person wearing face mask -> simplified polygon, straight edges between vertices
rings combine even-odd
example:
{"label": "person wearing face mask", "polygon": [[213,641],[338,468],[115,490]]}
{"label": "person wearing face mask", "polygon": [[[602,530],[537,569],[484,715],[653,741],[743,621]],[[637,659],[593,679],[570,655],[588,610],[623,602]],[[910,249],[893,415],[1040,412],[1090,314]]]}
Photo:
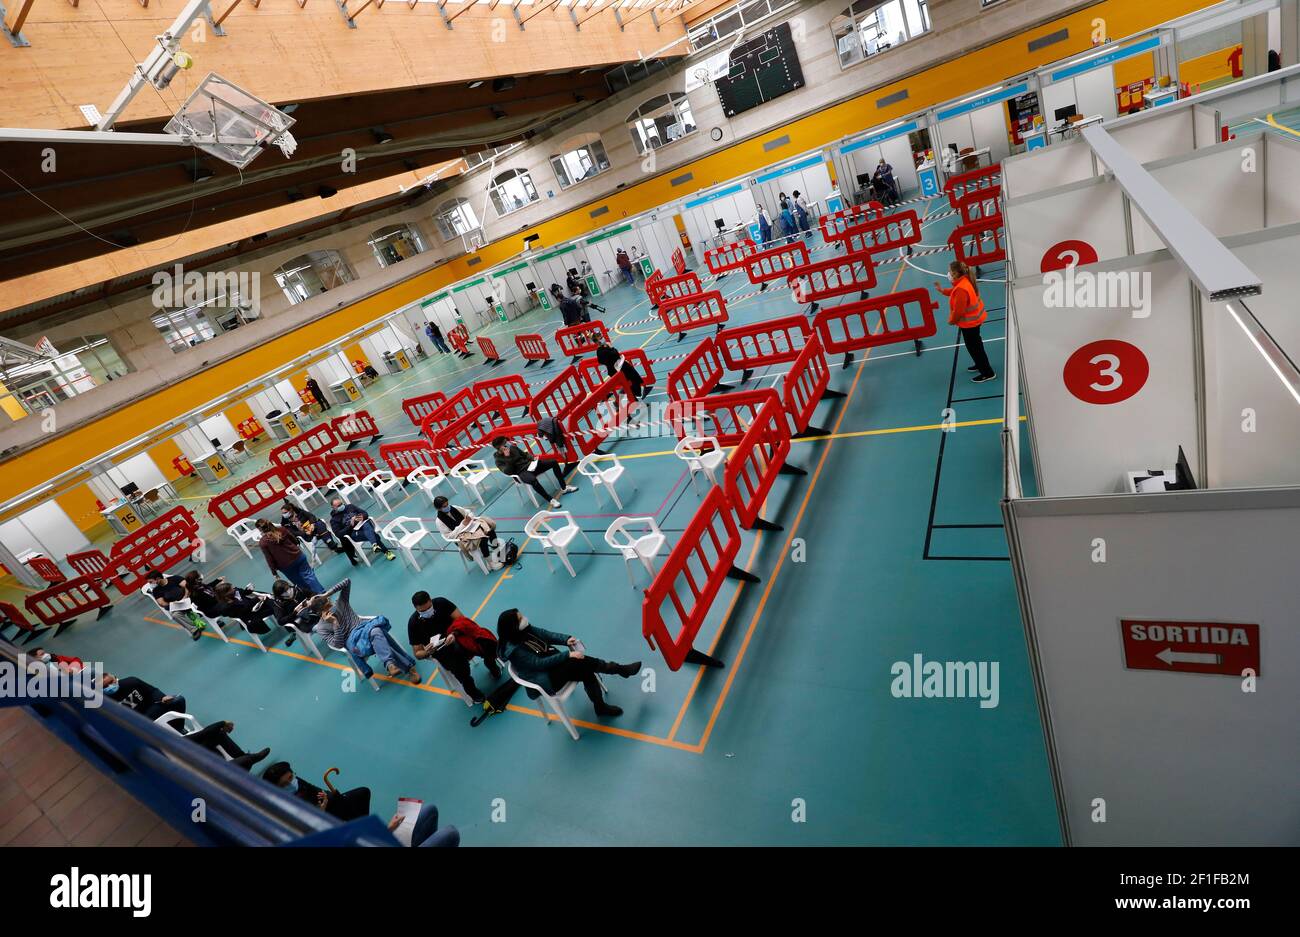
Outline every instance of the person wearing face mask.
{"label": "person wearing face mask", "polygon": [[952,289],[944,288],[938,280],[934,281],[935,288],[950,300],[949,324],[958,326],[973,364],[968,370],[978,372],[971,380],[977,384],[995,379],[996,375],[990,363],[982,341],[980,327],[987,319],[987,311],[979,295],[975,279],[967,265],[959,259],[950,263],[949,276]]}
{"label": "person wearing face mask", "polygon": [[165,694],[158,688],[136,677],[124,677],[119,679],[116,675],[104,672],[101,682],[101,689],[107,697],[139,713],[150,721],[167,712],[186,712],[186,702],[184,697]]}
{"label": "person wearing face mask", "polygon": [[474,657],[481,657],[493,679],[501,678],[501,670],[497,662],[498,643],[494,635],[462,614],[454,604],[444,597],[430,597],[429,592],[419,591],[412,596],[414,611],[408,621],[408,640],[417,659],[433,659],[455,677],[475,703],[481,704],[485,697],[474,681],[469,667]]}
{"label": "person wearing face mask", "polygon": [[[390,637],[391,625],[385,616],[362,619],[350,604],[351,580],[346,578],[323,593],[309,600],[305,609],[319,618],[312,630],[326,637],[331,649],[346,649],[364,678],[368,679],[374,674],[367,661],[370,656],[379,656],[390,676],[405,675],[411,682],[419,684],[421,680],[414,659]],[[332,602],[331,596],[338,596]]]}
{"label": "person wearing face mask", "polygon": [[612,717],[620,716],[624,710],[605,701],[597,674],[607,674],[629,678],[640,672],[641,662],[621,664],[587,656],[581,642],[572,636],[536,628],[515,608],[501,613],[498,619],[498,636],[501,657],[509,663],[520,678],[539,685],[553,695],[571,681],[581,681],[597,715]]}
{"label": "person wearing face mask", "polygon": [[281,526],[293,533],[302,541],[308,542],[315,541],[323,543],[335,553],[347,555],[354,566],[358,565],[355,550],[346,539],[341,542],[334,536],[329,526],[318,517],[286,499],[281,508]]}
{"label": "person wearing face mask", "polygon": [[346,822],[364,817],[370,813],[370,788],[362,787],[343,792],[326,791],[297,777],[288,762],[276,762],[267,767],[262,774],[263,779],[308,803],[313,804],[341,821]]}
{"label": "person wearing face mask", "polygon": [[76,673],[84,669],[84,662],[79,658],[53,654],[42,647],[37,647],[28,652],[28,657],[50,665],[64,673]]}
{"label": "person wearing face mask", "polygon": [[434,499],[435,521],[443,535],[450,538],[454,533],[459,549],[469,557],[476,551],[480,552],[488,569],[499,569],[502,563],[493,555],[492,546],[497,523],[489,517],[476,515],[467,507],[453,505],[445,496],[439,495]]}

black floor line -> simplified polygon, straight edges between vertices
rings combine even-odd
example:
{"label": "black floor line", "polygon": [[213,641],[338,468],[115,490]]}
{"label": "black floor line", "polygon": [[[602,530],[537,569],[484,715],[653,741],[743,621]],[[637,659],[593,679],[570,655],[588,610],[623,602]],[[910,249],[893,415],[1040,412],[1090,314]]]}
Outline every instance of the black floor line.
{"label": "black floor line", "polygon": [[935,561],[1005,561],[1009,562],[1009,557],[968,556],[926,556],[925,559]]}
{"label": "black floor line", "polygon": [[984,396],[969,398],[959,398],[950,400],[950,404],[978,401],[992,399],[1002,399],[1005,394],[993,394]]}
{"label": "black floor line", "polygon": [[1004,525],[1000,524],[936,524],[932,525],[933,529],[1002,529]]}
{"label": "black floor line", "polygon": [[[941,473],[943,459],[948,432],[941,432],[933,483],[931,501],[928,514],[923,553],[923,559],[930,559],[930,553]],[[950,408],[957,373],[958,357],[960,346],[953,348],[953,357],[949,388],[947,396],[948,403],[944,409]]]}

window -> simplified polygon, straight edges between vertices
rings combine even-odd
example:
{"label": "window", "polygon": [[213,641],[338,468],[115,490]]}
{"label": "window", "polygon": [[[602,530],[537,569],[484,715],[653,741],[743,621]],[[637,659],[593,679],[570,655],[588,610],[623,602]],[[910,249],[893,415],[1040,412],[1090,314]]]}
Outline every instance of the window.
{"label": "window", "polygon": [[526,170],[512,169],[501,173],[494,177],[489,188],[489,194],[494,207],[499,216],[503,216],[523,208],[528,204],[539,199],[530,175]]}
{"label": "window", "polygon": [[444,241],[451,241],[481,227],[480,222],[470,202],[462,197],[444,203],[437,209],[434,220]]}
{"label": "window", "polygon": [[848,67],[917,37],[931,30],[931,25],[926,0],[891,0],[881,3],[876,0],[859,0],[831,20],[831,28],[841,68]]}
{"label": "window", "polygon": [[399,224],[385,227],[373,232],[369,243],[381,267],[387,267],[409,257],[422,252],[426,249],[418,231],[409,224]]}
{"label": "window", "polygon": [[16,420],[36,411],[52,407],[60,401],[86,392],[127,373],[130,369],[105,335],[73,336],[58,341],[58,349],[47,337],[36,344],[37,349],[53,357],[16,361],[5,366],[0,375],[0,409]]}
{"label": "window", "polygon": [[627,118],[627,123],[638,151],[642,154],[682,138],[697,129],[686,95],[674,92],[653,98],[645,102]]}
{"label": "window", "polygon": [[177,295],[174,300],[156,301],[157,312],[150,319],[174,353],[179,352],[209,340],[222,332],[234,330],[258,317],[258,276],[229,271],[212,275],[206,279],[204,289]]}
{"label": "window", "polygon": [[296,257],[277,268],[273,275],[291,304],[298,304],[317,294],[333,289],[355,279],[355,274],[336,250],[313,251]]}
{"label": "window", "polygon": [[775,13],[795,5],[796,0],[750,0],[750,2],[738,4],[690,27],[688,35],[692,51],[698,51],[730,37]]}
{"label": "window", "polygon": [[578,182],[596,175],[609,169],[610,165],[600,138],[598,134],[590,133],[571,138],[560,144],[560,152],[549,159],[561,188],[565,189]]}

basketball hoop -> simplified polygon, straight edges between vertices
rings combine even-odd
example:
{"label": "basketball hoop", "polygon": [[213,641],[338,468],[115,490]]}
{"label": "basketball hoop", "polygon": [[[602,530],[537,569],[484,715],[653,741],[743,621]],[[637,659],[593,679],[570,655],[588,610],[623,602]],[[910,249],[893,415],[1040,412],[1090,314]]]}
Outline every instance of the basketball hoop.
{"label": "basketball hoop", "polygon": [[295,122],[292,117],[213,73],[208,74],[164,128],[164,132],[191,139],[196,147],[240,169],[252,162],[266,144],[275,143],[287,158],[296,150],[296,141],[288,131]]}

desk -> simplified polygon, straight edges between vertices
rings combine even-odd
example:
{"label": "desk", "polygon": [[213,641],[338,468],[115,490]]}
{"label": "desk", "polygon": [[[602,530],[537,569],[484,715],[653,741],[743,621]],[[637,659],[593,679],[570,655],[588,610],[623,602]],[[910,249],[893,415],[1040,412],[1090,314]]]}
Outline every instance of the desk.
{"label": "desk", "polygon": [[384,362],[390,373],[396,374],[408,369],[412,366],[408,355],[405,349],[399,349],[396,351],[389,351],[384,353],[383,358]]}
{"label": "desk", "polygon": [[116,501],[106,507],[100,512],[113,530],[119,535],[124,536],[142,527],[144,523],[134,506],[126,502]]}
{"label": "desk", "polygon": [[349,377],[329,385],[328,391],[332,398],[332,402],[346,405],[361,398],[362,394],[357,381],[353,378]]}
{"label": "desk", "polygon": [[[991,149],[986,147],[971,152],[954,155],[949,150],[944,157],[944,170],[949,175],[954,175],[973,170],[979,167],[982,158],[985,165],[991,165]],[[970,159],[975,159],[976,166],[967,168],[963,165]]]}
{"label": "desk", "polygon": [[231,474],[229,467],[221,455],[214,451],[209,451],[191,460],[197,474],[205,481],[212,485],[221,485]]}
{"label": "desk", "polygon": [[286,440],[302,432],[294,411],[284,412],[276,410],[266,414],[266,424],[272,436],[277,439]]}

